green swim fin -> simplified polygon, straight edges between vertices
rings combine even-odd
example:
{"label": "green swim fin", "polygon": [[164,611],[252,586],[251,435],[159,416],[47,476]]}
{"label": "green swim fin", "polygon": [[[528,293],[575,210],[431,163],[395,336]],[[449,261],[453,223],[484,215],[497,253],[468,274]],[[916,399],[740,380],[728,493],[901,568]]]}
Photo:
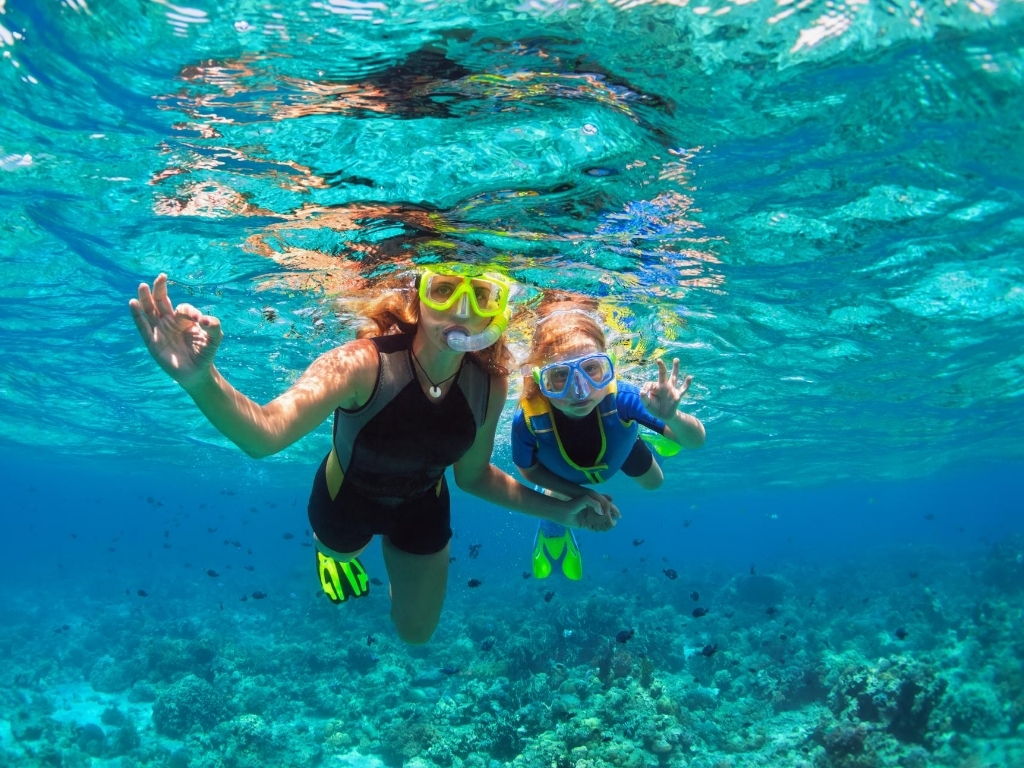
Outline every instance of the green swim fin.
{"label": "green swim fin", "polygon": [[580,580],[582,576],[582,557],[574,533],[571,529],[543,519],[538,527],[532,559],[533,574],[536,579],[546,579],[552,572],[554,564],[560,563],[563,574],[571,580]]}
{"label": "green swim fin", "polygon": [[650,447],[656,453],[660,456],[668,458],[677,455],[682,449],[680,445],[659,434],[653,433],[645,433],[640,436]]}
{"label": "green swim fin", "polygon": [[333,603],[337,604],[343,602],[349,597],[357,598],[367,596],[369,589],[369,580],[365,570],[357,558],[347,562],[340,562],[316,550],[318,576],[324,592]]}

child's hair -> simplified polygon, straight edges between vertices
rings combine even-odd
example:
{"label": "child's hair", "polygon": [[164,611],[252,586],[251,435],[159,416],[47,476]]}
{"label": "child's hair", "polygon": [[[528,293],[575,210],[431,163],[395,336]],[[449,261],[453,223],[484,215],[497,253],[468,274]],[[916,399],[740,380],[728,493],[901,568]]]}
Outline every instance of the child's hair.
{"label": "child's hair", "polygon": [[524,379],[522,399],[532,399],[541,395],[539,387],[532,377],[531,370],[561,356],[582,337],[593,341],[602,352],[606,351],[606,338],[603,329],[593,314],[597,308],[597,300],[552,291],[544,299],[538,308],[534,333],[529,354],[522,364]]}
{"label": "child's hair", "polygon": [[[420,317],[420,305],[418,291],[408,285],[391,280],[376,287],[384,292],[362,306],[359,313],[365,322],[358,329],[356,337],[361,339],[402,333],[412,335],[416,333]],[[487,374],[508,377],[514,361],[513,355],[508,348],[503,335],[494,344],[480,351],[467,353]]]}

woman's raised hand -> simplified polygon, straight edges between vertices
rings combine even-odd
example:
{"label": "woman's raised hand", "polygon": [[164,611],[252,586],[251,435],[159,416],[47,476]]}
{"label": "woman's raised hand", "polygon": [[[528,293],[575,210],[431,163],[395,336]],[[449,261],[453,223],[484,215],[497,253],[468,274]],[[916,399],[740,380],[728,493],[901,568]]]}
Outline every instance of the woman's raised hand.
{"label": "woman's raised hand", "polygon": [[145,283],[140,284],[137,298],[130,300],[129,305],[136,326],[150,353],[164,371],[184,387],[200,379],[210,368],[223,335],[219,320],[212,316],[204,315],[189,303],[173,307],[167,294],[167,275],[162,273],[154,281],[152,289]]}

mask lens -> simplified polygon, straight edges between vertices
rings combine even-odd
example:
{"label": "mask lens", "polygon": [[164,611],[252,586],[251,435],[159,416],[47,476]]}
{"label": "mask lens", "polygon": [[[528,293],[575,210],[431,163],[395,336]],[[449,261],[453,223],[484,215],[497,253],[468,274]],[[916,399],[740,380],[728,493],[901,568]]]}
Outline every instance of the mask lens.
{"label": "mask lens", "polygon": [[474,304],[478,314],[482,316],[494,316],[499,314],[504,310],[503,298],[507,296],[503,288],[498,282],[482,278],[474,278],[470,282]]}
{"label": "mask lens", "polygon": [[452,306],[459,293],[459,289],[462,284],[462,278],[454,276],[430,274],[425,277],[424,289],[422,297],[427,304],[437,309],[446,309]]}
{"label": "mask lens", "polygon": [[608,383],[612,377],[612,368],[610,359],[603,355],[581,360],[578,366],[581,371],[595,387],[601,387]]}
{"label": "mask lens", "polygon": [[563,396],[569,384],[572,372],[571,366],[567,365],[551,365],[543,368],[541,375],[541,384],[546,395],[558,397]]}

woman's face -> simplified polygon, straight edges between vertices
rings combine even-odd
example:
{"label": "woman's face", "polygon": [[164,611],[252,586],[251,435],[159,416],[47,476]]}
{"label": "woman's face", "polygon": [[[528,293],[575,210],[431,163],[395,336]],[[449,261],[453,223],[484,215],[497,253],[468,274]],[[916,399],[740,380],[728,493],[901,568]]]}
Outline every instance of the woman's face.
{"label": "woman's face", "polygon": [[457,301],[449,310],[437,310],[420,301],[419,305],[420,319],[419,326],[421,331],[430,343],[445,351],[452,351],[445,339],[447,332],[454,330],[462,330],[467,336],[472,336],[482,332],[494,318],[486,318],[478,316],[467,302]]}
{"label": "woman's face", "polygon": [[[589,393],[582,399],[574,399],[571,386],[569,396],[561,398],[549,398],[550,405],[571,418],[581,418],[589,414],[608,394],[610,384],[599,389],[591,387]],[[544,361],[543,365],[563,362],[594,354],[599,354],[605,351],[592,338],[581,336],[563,350],[559,355]]]}

